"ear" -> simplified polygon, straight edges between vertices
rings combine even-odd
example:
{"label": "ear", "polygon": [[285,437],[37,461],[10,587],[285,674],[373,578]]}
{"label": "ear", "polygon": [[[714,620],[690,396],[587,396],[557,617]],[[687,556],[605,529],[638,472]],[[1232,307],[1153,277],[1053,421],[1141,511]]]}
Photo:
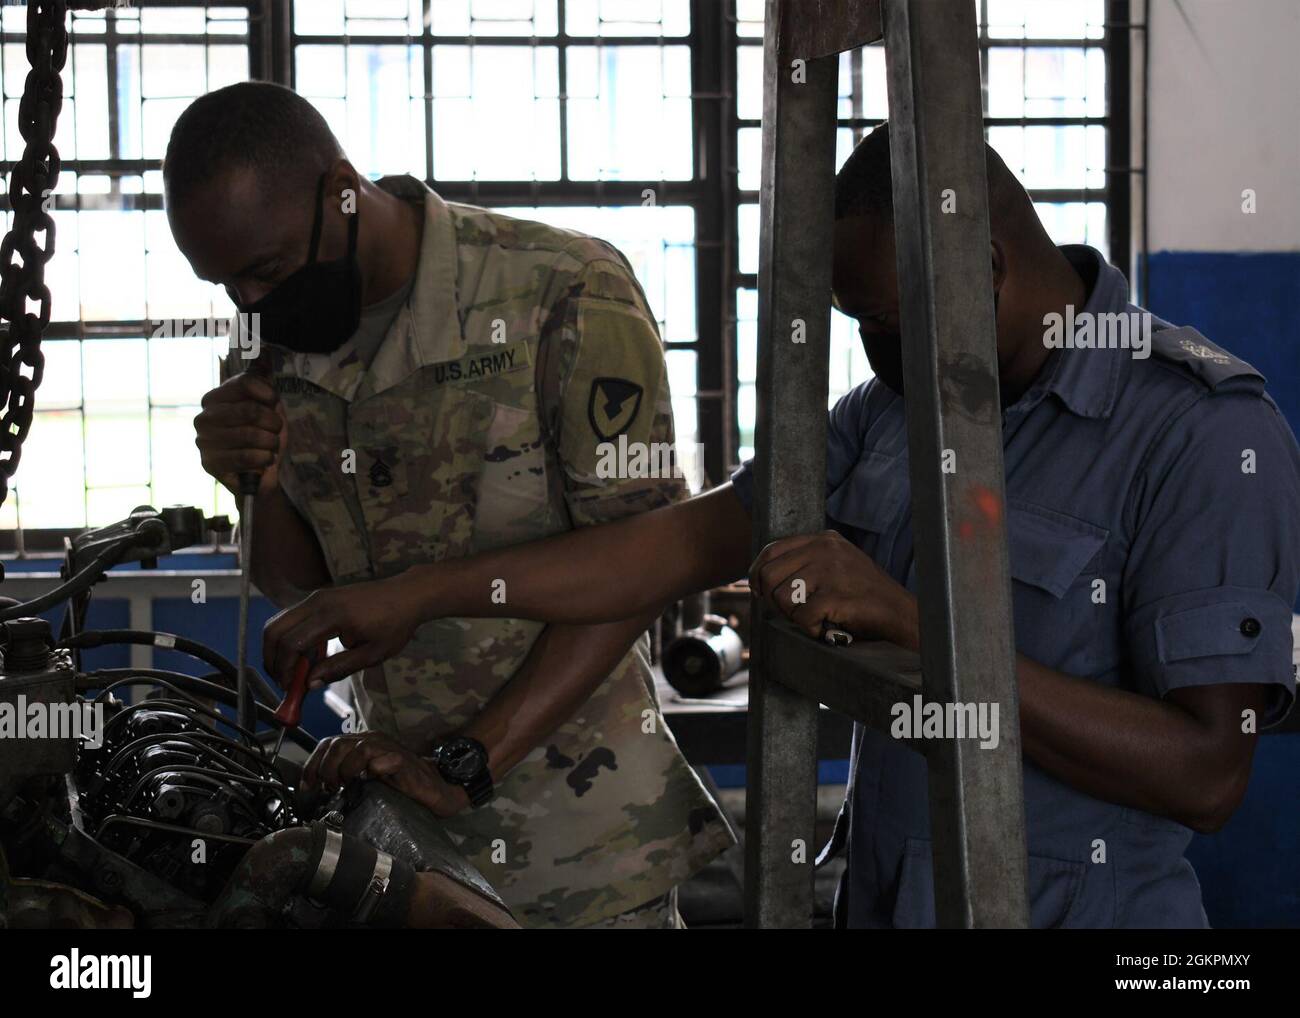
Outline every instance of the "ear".
{"label": "ear", "polygon": [[1000,242],[995,239],[991,239],[990,247],[991,257],[992,280],[995,293],[999,293],[1007,276],[1007,264],[1004,251]]}
{"label": "ear", "polygon": [[341,208],[346,203],[351,210],[355,210],[360,194],[360,175],[347,158],[339,156],[327,170],[325,189],[325,202],[335,202],[336,208]]}

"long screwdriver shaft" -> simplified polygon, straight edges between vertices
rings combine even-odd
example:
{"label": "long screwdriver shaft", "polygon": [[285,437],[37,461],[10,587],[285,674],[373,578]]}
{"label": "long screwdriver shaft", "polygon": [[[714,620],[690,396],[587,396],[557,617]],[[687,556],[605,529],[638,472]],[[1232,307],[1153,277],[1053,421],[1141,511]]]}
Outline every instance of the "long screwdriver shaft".
{"label": "long screwdriver shaft", "polygon": [[[239,493],[241,497],[240,514],[240,599],[237,660],[237,720],[249,732],[255,731],[257,717],[256,706],[248,675],[248,634],[251,599],[251,559],[254,552],[253,538],[254,504],[260,487],[261,473],[255,470],[244,470],[238,474]],[[248,372],[265,375],[267,367],[262,350],[247,367]]]}
{"label": "long screwdriver shaft", "polygon": [[240,600],[238,630],[237,671],[237,719],[239,724],[248,731],[254,731],[256,723],[255,703],[247,674],[248,664],[248,635],[251,593],[250,560],[253,548],[253,510],[256,493],[257,476],[253,474],[251,489],[241,476],[242,501],[240,523]]}

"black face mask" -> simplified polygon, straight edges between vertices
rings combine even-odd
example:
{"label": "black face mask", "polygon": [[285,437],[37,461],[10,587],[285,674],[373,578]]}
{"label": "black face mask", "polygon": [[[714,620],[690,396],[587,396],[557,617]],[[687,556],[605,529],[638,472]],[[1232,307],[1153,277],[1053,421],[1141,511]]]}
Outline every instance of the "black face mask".
{"label": "black face mask", "polygon": [[242,313],[258,315],[258,335],[265,341],[301,353],[332,353],[355,333],[361,316],[361,273],[356,256],[358,217],[356,210],[348,215],[348,250],[344,257],[330,262],[317,262],[317,257],[322,225],[325,175],[322,175],[318,188],[308,261],[258,301],[238,307]]}
{"label": "black face mask", "polygon": [[886,387],[901,396],[904,388],[903,377],[902,350],[901,334],[894,332],[862,332],[861,334],[868,361],[874,373]]}
{"label": "black face mask", "polygon": [[[894,332],[860,332],[868,360],[873,372],[885,386],[900,396],[904,395],[904,390],[901,334]],[[993,299],[996,321],[999,299],[999,294],[995,291]]]}

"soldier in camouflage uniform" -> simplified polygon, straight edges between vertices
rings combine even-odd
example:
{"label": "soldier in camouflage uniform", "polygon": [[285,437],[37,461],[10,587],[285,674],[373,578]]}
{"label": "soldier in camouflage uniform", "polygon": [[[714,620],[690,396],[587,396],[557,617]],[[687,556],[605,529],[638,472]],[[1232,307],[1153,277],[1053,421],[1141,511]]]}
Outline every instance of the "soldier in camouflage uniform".
{"label": "soldier in camouflage uniform", "polygon": [[[361,180],[309,104],[286,90],[263,84],[234,86],[200,99],[177,123],[166,161],[169,217],[179,245],[200,276],[225,284],[241,309],[282,308],[281,294],[311,288],[346,321],[340,296],[352,250],[364,313],[342,344],[263,333],[262,379],[233,354],[195,424],[206,470],[231,487],[239,470],[261,469],[257,542],[250,553],[258,586],[283,604],[318,590],[271,624],[267,647],[315,619],[307,643],[350,633],[323,610],[323,586],[359,599],[418,564],[463,556],[653,509],[687,497],[680,478],[609,478],[597,469],[603,442],[672,443],[673,429],[665,362],[654,320],[630,267],[617,250],[592,237],[445,201],[413,177]],[[655,700],[642,618],[603,627],[552,627],[517,619],[439,619],[420,623],[353,681],[363,732],[322,743],[304,777],[327,787],[357,776],[384,779],[443,815],[448,831],[526,926],[680,926],[673,888],[733,842],[727,824],[678,749]],[[485,745],[495,795],[477,808],[427,760],[439,745],[462,734]],[[274,150],[293,137],[296,161],[317,164],[296,178],[301,193],[318,173],[316,209],[289,192],[292,215],[260,191],[259,135]],[[340,326],[306,307],[302,314],[322,336]],[[269,261],[251,257],[271,234]],[[237,134],[240,143],[220,149],[221,131]]]}

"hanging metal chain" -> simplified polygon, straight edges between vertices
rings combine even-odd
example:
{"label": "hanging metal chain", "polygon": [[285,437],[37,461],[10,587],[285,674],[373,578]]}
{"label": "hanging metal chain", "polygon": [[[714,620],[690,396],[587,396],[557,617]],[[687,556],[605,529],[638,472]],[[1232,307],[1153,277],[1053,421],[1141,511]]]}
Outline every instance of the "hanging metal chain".
{"label": "hanging metal chain", "polygon": [[[0,505],[4,502],[32,421],[35,393],[43,377],[44,357],[40,349],[41,338],[50,318],[50,292],[44,281],[45,266],[55,251],[55,226],[49,211],[53,206],[52,192],[62,163],[52,141],[63,99],[61,72],[67,56],[66,0],[30,0],[28,5],[26,51],[30,66],[19,108],[19,129],[26,147],[11,173],[8,193],[14,220],[0,247],[0,382],[3,413],[0,417]],[[44,234],[44,246],[38,245],[37,234]]]}

